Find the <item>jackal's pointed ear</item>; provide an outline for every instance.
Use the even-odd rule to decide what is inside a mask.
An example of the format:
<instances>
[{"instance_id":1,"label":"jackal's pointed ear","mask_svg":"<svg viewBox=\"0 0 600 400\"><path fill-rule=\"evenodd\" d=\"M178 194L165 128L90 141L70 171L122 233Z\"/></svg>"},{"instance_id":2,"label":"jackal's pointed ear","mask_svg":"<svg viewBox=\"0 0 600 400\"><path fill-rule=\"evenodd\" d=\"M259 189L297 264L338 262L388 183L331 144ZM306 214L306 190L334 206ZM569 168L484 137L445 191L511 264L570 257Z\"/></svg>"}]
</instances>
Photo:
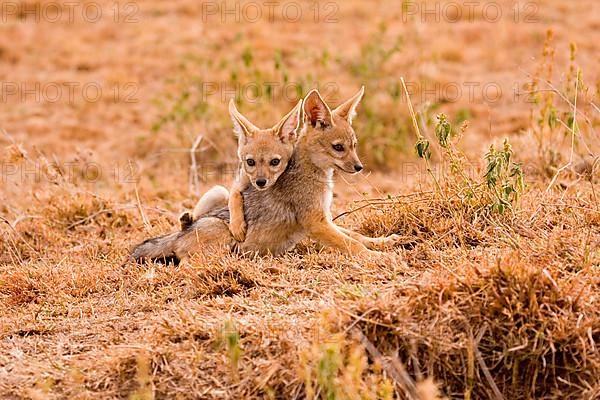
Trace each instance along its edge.
<instances>
[{"instance_id":1,"label":"jackal's pointed ear","mask_svg":"<svg viewBox=\"0 0 600 400\"><path fill-rule=\"evenodd\" d=\"M244 117L236 108L235 103L233 99L231 99L229 105L229 110L230 114L234 127L234 131L235 135L241 138L252 137L255 132L259 130L259 129Z\"/></svg>"},{"instance_id":2,"label":"jackal's pointed ear","mask_svg":"<svg viewBox=\"0 0 600 400\"><path fill-rule=\"evenodd\" d=\"M314 127L332 125L333 123L332 115L331 111L316 89L314 89L305 97L303 104L304 113L309 124Z\"/></svg>"},{"instance_id":3,"label":"jackal's pointed ear","mask_svg":"<svg viewBox=\"0 0 600 400\"><path fill-rule=\"evenodd\" d=\"M333 112L336 115L347 120L349 124L352 124L353 119L356 115L356 109L362 98L364 94L364 86L362 86L358 93L348 100L336 108Z\"/></svg>"},{"instance_id":4,"label":"jackal's pointed ear","mask_svg":"<svg viewBox=\"0 0 600 400\"><path fill-rule=\"evenodd\" d=\"M296 106L285 116L277 123L273 129L273 131L280 139L283 143L294 143L297 138L297 133L300 123L301 117L302 103L301 99Z\"/></svg>"}]
</instances>

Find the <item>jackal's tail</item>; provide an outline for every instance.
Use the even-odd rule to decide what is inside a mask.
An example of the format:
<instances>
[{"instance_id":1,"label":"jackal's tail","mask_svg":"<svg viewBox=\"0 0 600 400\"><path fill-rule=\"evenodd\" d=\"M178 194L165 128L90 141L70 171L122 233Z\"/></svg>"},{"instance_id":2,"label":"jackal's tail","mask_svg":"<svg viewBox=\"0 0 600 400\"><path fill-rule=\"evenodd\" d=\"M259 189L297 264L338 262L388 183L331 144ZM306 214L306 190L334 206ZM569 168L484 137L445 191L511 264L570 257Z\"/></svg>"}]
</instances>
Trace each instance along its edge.
<instances>
[{"instance_id":1,"label":"jackal's tail","mask_svg":"<svg viewBox=\"0 0 600 400\"><path fill-rule=\"evenodd\" d=\"M135 246L130 255L131 260L139 263L154 262L165 264L170 264L179 265L180 260L175 251L176 243L181 232L176 232L170 234L148 239Z\"/></svg>"}]
</instances>

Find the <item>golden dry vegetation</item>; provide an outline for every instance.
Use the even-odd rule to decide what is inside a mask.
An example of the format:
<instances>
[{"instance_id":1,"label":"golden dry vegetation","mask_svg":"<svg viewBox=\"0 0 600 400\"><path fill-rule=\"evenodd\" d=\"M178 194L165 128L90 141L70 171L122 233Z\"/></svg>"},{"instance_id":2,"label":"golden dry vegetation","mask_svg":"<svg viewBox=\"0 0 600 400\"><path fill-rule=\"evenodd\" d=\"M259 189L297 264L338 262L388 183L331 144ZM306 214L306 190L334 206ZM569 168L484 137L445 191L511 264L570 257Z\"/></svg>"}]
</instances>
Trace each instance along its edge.
<instances>
[{"instance_id":1,"label":"golden dry vegetation","mask_svg":"<svg viewBox=\"0 0 600 400\"><path fill-rule=\"evenodd\" d=\"M164 398L481 399L600 399L600 188L598 184L600 103L600 4L596 0L519 2L501 0L474 4L427 1L428 15L423 2L380 1L284 2L274 8L272 21L265 3L239 2L237 14L225 14L221 3L186 1L99 2L63 4L60 18L54 2L3 2L0 27L0 140L2 175L0 191L0 397L10 399ZM383 261L361 260L322 250L308 241L284 258L243 259L223 251L195 255L192 264L179 267L125 263L130 248L143 239L177 229L177 216L214 183L230 184L235 168L235 145L226 103L234 95L241 111L260 126L271 125L315 84L333 105L354 93L362 83L368 90L355 123L366 174L336 177L334 212L336 222L370 235L401 234L404 242ZM419 131L414 126L400 78L405 78ZM292 22L295 13L287 4L298 4L303 18ZM198 169L191 174L192 147ZM258 5L263 15L257 18L250 4Z\"/></svg>"}]
</instances>

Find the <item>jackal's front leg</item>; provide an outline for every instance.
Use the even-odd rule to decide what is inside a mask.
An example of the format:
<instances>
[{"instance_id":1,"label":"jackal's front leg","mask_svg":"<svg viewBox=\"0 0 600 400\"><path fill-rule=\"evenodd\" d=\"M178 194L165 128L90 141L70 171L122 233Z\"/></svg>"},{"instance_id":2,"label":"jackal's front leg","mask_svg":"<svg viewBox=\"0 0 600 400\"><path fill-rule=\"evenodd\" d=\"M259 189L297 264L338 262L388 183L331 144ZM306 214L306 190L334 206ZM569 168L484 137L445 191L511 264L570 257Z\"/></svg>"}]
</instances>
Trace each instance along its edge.
<instances>
[{"instance_id":1,"label":"jackal's front leg","mask_svg":"<svg viewBox=\"0 0 600 400\"><path fill-rule=\"evenodd\" d=\"M330 246L348 254L353 255L366 254L373 255L378 253L370 250L361 242L347 235L341 231L331 222L324 220L309 225L309 236L323 245Z\"/></svg>"},{"instance_id":2,"label":"jackal's front leg","mask_svg":"<svg viewBox=\"0 0 600 400\"><path fill-rule=\"evenodd\" d=\"M353 231L349 229L337 226L337 227L341 232L365 245L369 249L381 250L386 248L391 247L399 242L400 236L395 234L385 237L380 237L374 238L365 236L359 233Z\"/></svg>"},{"instance_id":3,"label":"jackal's front leg","mask_svg":"<svg viewBox=\"0 0 600 400\"><path fill-rule=\"evenodd\" d=\"M247 225L245 220L243 198L242 192L250 183L246 175L241 171L238 179L234 184L230 191L228 204L230 215L230 219L229 228L235 240L242 243L245 239Z\"/></svg>"}]
</instances>

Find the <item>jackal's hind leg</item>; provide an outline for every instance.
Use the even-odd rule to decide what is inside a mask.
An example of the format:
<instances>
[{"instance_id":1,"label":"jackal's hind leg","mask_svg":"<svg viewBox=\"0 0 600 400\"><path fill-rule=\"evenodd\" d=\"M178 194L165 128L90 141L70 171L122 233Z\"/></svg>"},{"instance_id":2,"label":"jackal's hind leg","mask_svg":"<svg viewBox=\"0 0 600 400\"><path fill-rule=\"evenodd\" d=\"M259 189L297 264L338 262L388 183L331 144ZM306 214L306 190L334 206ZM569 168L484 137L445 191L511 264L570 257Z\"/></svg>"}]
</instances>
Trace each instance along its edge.
<instances>
[{"instance_id":1,"label":"jackal's hind leg","mask_svg":"<svg viewBox=\"0 0 600 400\"><path fill-rule=\"evenodd\" d=\"M205 215L211 211L219 207L227 206L229 198L229 192L224 186L216 185L208 191L200 198L193 211L192 216L192 222Z\"/></svg>"},{"instance_id":2,"label":"jackal's hind leg","mask_svg":"<svg viewBox=\"0 0 600 400\"><path fill-rule=\"evenodd\" d=\"M187 211L183 213L179 216L180 228L181 230L185 230L187 229L193 224L193 220L192 215L189 211Z\"/></svg>"}]
</instances>

